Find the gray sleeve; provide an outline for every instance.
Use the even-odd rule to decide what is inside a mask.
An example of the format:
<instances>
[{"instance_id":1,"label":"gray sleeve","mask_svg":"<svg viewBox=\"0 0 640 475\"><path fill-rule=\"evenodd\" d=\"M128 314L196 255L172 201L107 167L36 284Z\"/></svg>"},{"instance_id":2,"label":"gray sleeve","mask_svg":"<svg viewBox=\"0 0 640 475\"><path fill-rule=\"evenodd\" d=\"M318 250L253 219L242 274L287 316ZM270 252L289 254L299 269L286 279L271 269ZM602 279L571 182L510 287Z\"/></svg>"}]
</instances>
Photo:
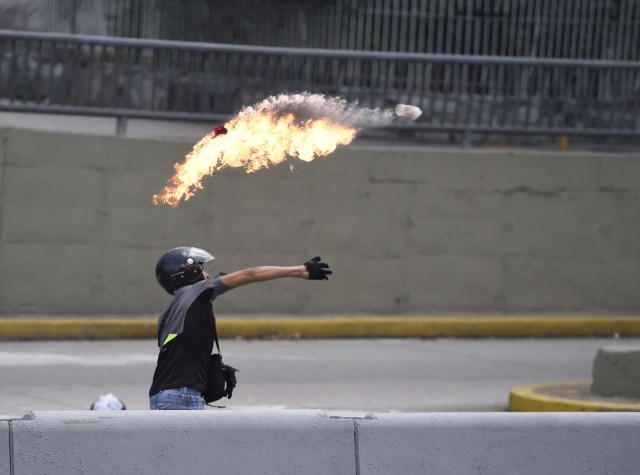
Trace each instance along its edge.
<instances>
[{"instance_id":1,"label":"gray sleeve","mask_svg":"<svg viewBox=\"0 0 640 475\"><path fill-rule=\"evenodd\" d=\"M204 285L206 289L207 288L213 289L211 296L212 301L219 296L225 293L234 288L226 285L222 283L221 278L225 273L220 273L206 280Z\"/></svg>"}]
</instances>

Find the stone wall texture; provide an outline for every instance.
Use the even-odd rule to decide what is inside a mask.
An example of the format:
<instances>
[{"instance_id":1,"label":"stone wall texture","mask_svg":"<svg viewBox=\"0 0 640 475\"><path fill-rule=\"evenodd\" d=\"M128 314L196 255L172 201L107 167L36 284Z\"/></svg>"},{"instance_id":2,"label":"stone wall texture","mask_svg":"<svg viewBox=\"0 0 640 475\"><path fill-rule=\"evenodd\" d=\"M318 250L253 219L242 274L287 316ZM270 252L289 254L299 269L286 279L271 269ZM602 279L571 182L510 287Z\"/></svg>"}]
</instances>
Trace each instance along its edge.
<instances>
[{"instance_id":1,"label":"stone wall texture","mask_svg":"<svg viewBox=\"0 0 640 475\"><path fill-rule=\"evenodd\" d=\"M160 191L177 163L190 151L193 143L0 128L0 314L148 314L158 312L170 299L154 281L155 262L165 250L185 244L207 249L217 257L214 270L228 272L256 265L296 265L317 254L330 263L335 273L329 282L309 282L293 279L256 284L230 292L216 302L216 311L236 313L339 314L401 314L574 312L623 313L640 311L640 154L473 149L351 145L310 163L296 162L293 173L287 165L252 174L227 169L203 180L203 190L176 208L152 205L151 196Z\"/></svg>"}]
</instances>

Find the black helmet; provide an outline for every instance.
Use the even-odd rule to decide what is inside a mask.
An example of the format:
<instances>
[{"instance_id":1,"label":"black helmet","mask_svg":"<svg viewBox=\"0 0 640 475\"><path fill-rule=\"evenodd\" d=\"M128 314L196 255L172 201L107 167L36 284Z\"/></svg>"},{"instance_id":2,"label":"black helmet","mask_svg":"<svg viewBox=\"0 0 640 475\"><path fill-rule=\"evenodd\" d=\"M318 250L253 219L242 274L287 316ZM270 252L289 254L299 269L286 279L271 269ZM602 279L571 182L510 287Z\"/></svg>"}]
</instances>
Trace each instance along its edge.
<instances>
[{"instance_id":1,"label":"black helmet","mask_svg":"<svg viewBox=\"0 0 640 475\"><path fill-rule=\"evenodd\" d=\"M193 247L178 247L168 251L160 257L156 266L156 277L159 283L168 293L173 295L174 291L186 285L192 284L203 279L203 264L216 259L209 253L201 249Z\"/></svg>"}]
</instances>

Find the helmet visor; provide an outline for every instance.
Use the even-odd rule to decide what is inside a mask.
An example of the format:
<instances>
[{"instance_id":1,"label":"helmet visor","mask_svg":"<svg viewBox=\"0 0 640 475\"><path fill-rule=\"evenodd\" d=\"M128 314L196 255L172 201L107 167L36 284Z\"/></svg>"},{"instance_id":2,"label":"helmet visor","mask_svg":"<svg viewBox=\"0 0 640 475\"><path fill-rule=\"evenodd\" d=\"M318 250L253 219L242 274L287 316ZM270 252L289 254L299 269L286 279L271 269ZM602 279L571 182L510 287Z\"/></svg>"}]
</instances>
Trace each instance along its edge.
<instances>
[{"instance_id":1,"label":"helmet visor","mask_svg":"<svg viewBox=\"0 0 640 475\"><path fill-rule=\"evenodd\" d=\"M202 249L194 247L190 247L187 257L190 257L200 264L204 266L205 263L211 262L215 260L215 257L206 251Z\"/></svg>"}]
</instances>

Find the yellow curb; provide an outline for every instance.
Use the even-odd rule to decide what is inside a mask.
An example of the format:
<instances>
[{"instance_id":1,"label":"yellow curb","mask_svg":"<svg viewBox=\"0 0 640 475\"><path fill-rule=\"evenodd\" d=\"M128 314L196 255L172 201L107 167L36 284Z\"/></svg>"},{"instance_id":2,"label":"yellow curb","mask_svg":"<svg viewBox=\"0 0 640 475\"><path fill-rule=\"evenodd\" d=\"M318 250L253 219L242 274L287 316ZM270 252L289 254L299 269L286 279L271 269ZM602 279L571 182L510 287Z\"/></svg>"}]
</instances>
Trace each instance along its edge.
<instances>
[{"instance_id":1,"label":"yellow curb","mask_svg":"<svg viewBox=\"0 0 640 475\"><path fill-rule=\"evenodd\" d=\"M223 338L256 338L273 336L287 338L356 338L377 337L400 338L433 338L442 337L459 338L611 336L640 336L640 316L615 316L585 317L565 316L547 317L527 316L509 317L401 317L387 316L365 317L312 317L222 317L217 320L219 336ZM0 339L8 340L41 339L103 339L156 338L156 318L113 318L97 317L93 318L59 317L42 318L24 317L0 318Z\"/></svg>"},{"instance_id":2,"label":"yellow curb","mask_svg":"<svg viewBox=\"0 0 640 475\"><path fill-rule=\"evenodd\" d=\"M218 326L221 337L254 337L279 334L285 336L318 338L339 337L387 337L400 338L405 337L424 338L447 337L497 337L600 336L617 334L621 336L640 336L640 317L631 317L357 317L275 318L265 319L243 318L224 318L218 320Z\"/></svg>"},{"instance_id":3,"label":"yellow curb","mask_svg":"<svg viewBox=\"0 0 640 475\"><path fill-rule=\"evenodd\" d=\"M512 388L509 394L509 410L514 412L640 412L640 402L636 403L631 401L615 402L608 400L583 400L575 398L555 396L544 394L545 390L566 387L571 393L571 389L585 391L592 383L588 381L576 381L572 382L558 382L519 386Z\"/></svg>"},{"instance_id":4,"label":"yellow curb","mask_svg":"<svg viewBox=\"0 0 640 475\"><path fill-rule=\"evenodd\" d=\"M119 339L148 338L155 337L156 319L114 318L5 318L0 320L0 340L32 340L65 339Z\"/></svg>"}]
</instances>

